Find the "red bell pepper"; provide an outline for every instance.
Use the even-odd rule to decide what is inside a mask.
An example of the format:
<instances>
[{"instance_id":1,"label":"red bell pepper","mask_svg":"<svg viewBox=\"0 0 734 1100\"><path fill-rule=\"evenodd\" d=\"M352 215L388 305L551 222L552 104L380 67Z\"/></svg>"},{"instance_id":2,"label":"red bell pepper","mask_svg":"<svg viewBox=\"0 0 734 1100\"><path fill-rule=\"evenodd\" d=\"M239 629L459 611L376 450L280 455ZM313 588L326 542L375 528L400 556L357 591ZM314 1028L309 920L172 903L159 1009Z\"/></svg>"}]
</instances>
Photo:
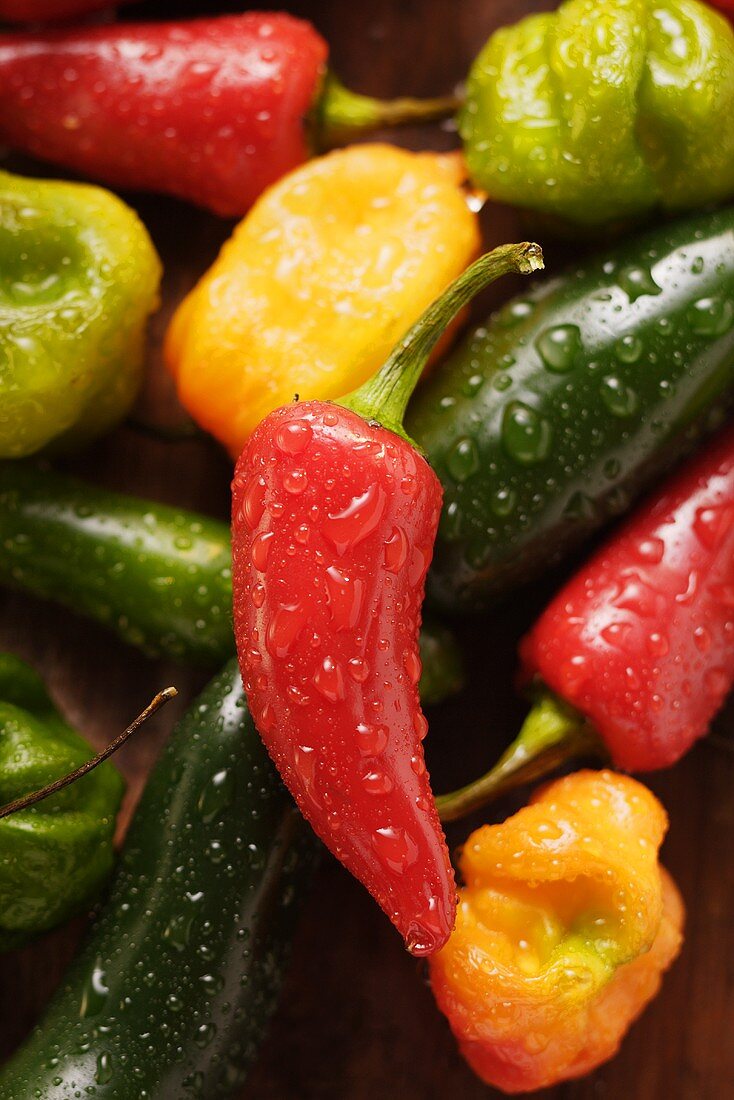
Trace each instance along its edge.
<instances>
[{"instance_id":1,"label":"red bell pepper","mask_svg":"<svg viewBox=\"0 0 734 1100\"><path fill-rule=\"evenodd\" d=\"M734 682L734 429L728 428L689 464L654 493L560 591L520 645L524 679L544 688L520 735L494 770L462 791L437 799L446 820L474 808L500 789L543 773L547 766L600 742L618 768L646 771L671 765L704 735Z\"/></svg>"},{"instance_id":2,"label":"red bell pepper","mask_svg":"<svg viewBox=\"0 0 734 1100\"><path fill-rule=\"evenodd\" d=\"M506 271L532 271L543 264L536 245L503 248L477 261L424 313L373 379L338 404L321 401L295 402L270 414L252 434L237 464L233 485L233 576L235 636L248 702L262 738L304 815L335 855L368 887L416 955L428 955L445 943L453 925L456 901L453 875L430 788L421 742L428 728L416 692L421 669L417 646L425 577L432 553L443 498L439 480L401 429L408 398L446 324L480 288Z\"/></svg>"},{"instance_id":3,"label":"red bell pepper","mask_svg":"<svg viewBox=\"0 0 734 1100\"><path fill-rule=\"evenodd\" d=\"M252 13L182 22L118 25L58 31L0 35L0 142L118 187L168 193L194 202L225 216L241 216L266 187L310 156L313 144L321 146L347 134L379 126L444 115L454 107L454 100L398 100L386 103L350 93L326 72L327 45L310 24L281 13Z\"/></svg>"}]
</instances>

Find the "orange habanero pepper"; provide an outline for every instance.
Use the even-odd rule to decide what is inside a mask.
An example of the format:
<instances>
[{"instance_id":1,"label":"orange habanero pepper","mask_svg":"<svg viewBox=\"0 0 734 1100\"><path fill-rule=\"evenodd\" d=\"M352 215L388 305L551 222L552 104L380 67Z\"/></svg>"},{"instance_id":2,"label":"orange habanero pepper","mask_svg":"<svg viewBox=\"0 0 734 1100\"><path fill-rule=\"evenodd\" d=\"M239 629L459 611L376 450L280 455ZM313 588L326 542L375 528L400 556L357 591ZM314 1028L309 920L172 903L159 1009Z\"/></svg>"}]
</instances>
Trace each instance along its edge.
<instances>
[{"instance_id":1,"label":"orange habanero pepper","mask_svg":"<svg viewBox=\"0 0 734 1100\"><path fill-rule=\"evenodd\" d=\"M432 988L469 1064L484 1081L510 1093L530 1091L585 1074L615 1054L626 1031L659 989L661 977L681 949L684 908L676 886L658 862L658 851L668 824L665 811L651 792L631 778L608 771L581 771L540 788L529 805L501 824L481 827L468 839L459 861L465 884L461 891L456 926L446 946L430 959Z\"/></svg>"}]
</instances>

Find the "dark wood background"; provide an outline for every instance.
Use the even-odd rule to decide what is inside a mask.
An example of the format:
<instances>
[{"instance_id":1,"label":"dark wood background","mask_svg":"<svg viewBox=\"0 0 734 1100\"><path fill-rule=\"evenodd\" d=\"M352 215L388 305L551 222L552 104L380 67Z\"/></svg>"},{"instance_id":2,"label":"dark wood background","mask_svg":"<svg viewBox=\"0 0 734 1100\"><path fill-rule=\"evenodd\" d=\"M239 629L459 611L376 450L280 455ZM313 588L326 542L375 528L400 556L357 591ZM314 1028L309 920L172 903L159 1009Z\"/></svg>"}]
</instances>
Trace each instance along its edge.
<instances>
[{"instance_id":1,"label":"dark wood background","mask_svg":"<svg viewBox=\"0 0 734 1100\"><path fill-rule=\"evenodd\" d=\"M459 1058L445 1021L436 1010L421 967L404 952L396 934L363 889L331 860L319 873L301 925L281 1006L242 1098L254 1100L483 1100L497 1094L477 1081ZM671 1098L681 1100L734 1097L734 761L730 736L734 724L734 705L717 722L714 733L676 768L649 781L670 812L671 826L663 857L681 886L689 911L686 945L657 1000L633 1029L618 1057L591 1077L544 1093L555 1100ZM40 669L67 715L97 746L107 743L163 684L174 682L180 698L117 758L130 783L126 804L128 814L166 732L206 678L167 662L152 663L88 623L36 601L0 593L0 646L28 658ZM445 93L460 80L491 29L545 5L528 0L381 0L347 5L343 0L290 0L289 11L311 18L331 43L333 67L352 88L378 95ZM432 712L426 752L436 791L445 790L478 774L516 730L524 705L512 691L515 643L558 579L550 578L482 621L460 628L471 679L465 696ZM209 441L163 443L125 426L68 465L94 481L226 517L230 465ZM172 308L213 259L231 225L172 201L130 196L152 233L165 265L164 306L151 331L149 378L140 413L173 424L181 417L160 362L160 340ZM84 921L79 921L22 951L0 957L0 1055L9 1054L33 1024L72 953ZM509 240L521 232L511 213L489 204L482 215L488 244ZM457 141L450 131L436 127L391 136L410 147L451 148ZM140 4L134 14L205 11L214 4L174 2ZM566 258L553 242L543 242L551 270ZM466 836L468 825L457 825L448 834L454 847ZM514 808L509 801L491 811L496 818ZM511 293L507 282L495 296Z\"/></svg>"}]
</instances>

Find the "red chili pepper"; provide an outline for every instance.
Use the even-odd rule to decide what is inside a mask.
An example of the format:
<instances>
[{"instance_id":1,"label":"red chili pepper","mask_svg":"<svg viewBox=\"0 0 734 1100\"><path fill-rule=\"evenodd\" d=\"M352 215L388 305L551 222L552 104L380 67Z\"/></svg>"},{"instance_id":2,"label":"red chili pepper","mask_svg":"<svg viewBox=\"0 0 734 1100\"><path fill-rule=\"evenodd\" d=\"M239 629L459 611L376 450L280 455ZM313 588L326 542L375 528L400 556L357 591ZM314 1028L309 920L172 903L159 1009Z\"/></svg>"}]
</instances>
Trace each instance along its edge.
<instances>
[{"instance_id":1,"label":"red chili pepper","mask_svg":"<svg viewBox=\"0 0 734 1100\"><path fill-rule=\"evenodd\" d=\"M372 380L338 404L320 401L296 402L269 415L255 431L238 461L233 484L233 573L235 633L248 702L264 742L304 815L336 856L368 887L416 955L430 954L446 942L454 921L456 887L432 797L421 742L427 728L416 691L421 669L417 645L425 580L440 514L442 489L436 476L402 431L403 410L430 352L448 322L481 287L507 271L532 271L543 264L535 244L500 249L474 263L423 315Z\"/></svg>"},{"instance_id":2,"label":"red chili pepper","mask_svg":"<svg viewBox=\"0 0 734 1100\"><path fill-rule=\"evenodd\" d=\"M165 192L197 203L225 216L241 216L266 187L309 157L312 144L326 145L335 137L380 126L445 115L454 107L453 99L381 102L349 92L326 72L327 45L310 24L281 13L255 13L171 23L131 24L0 36L0 142L118 187Z\"/></svg>"},{"instance_id":3,"label":"red chili pepper","mask_svg":"<svg viewBox=\"0 0 734 1100\"><path fill-rule=\"evenodd\" d=\"M23 23L63 21L90 12L128 2L130 0L0 0L0 20Z\"/></svg>"},{"instance_id":4,"label":"red chili pepper","mask_svg":"<svg viewBox=\"0 0 734 1100\"><path fill-rule=\"evenodd\" d=\"M504 787L538 774L589 744L592 730L617 766L631 770L651 770L671 765L704 735L734 682L734 429L728 429L652 496L559 592L520 646L525 678L539 681L557 695L541 697L518 737L493 772L463 790L437 799L443 818L458 817Z\"/></svg>"}]
</instances>

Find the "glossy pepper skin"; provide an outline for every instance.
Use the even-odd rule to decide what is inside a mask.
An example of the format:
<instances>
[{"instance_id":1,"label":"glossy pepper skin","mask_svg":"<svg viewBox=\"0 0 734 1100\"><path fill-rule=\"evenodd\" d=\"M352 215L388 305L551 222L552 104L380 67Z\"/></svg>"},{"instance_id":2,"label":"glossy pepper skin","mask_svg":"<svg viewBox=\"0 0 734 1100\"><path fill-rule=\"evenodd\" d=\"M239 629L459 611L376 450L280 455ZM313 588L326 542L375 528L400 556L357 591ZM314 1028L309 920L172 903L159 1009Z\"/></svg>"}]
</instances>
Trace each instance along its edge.
<instances>
[{"instance_id":1,"label":"glossy pepper skin","mask_svg":"<svg viewBox=\"0 0 734 1100\"><path fill-rule=\"evenodd\" d=\"M460 126L471 177L494 198L589 228L636 218L658 207L667 211L685 210L734 197L734 32L722 15L697 0L593 0L567 0L555 12L536 14L494 33L471 68Z\"/></svg>"},{"instance_id":2,"label":"glossy pepper skin","mask_svg":"<svg viewBox=\"0 0 734 1100\"><path fill-rule=\"evenodd\" d=\"M479 252L478 217L469 210L461 187L463 169L455 157L411 153L391 146L368 144L334 152L299 168L265 194L226 243L217 261L179 307L166 336L165 358L177 384L179 398L192 417L237 456L262 417L298 394L301 399L337 399L358 386L377 369L406 328Z\"/></svg>"},{"instance_id":3,"label":"glossy pepper skin","mask_svg":"<svg viewBox=\"0 0 734 1100\"><path fill-rule=\"evenodd\" d=\"M12 949L83 909L97 894L112 870L115 820L123 792L123 780L111 764L106 762L81 780L35 806L0 820L0 950ZM0 658L0 805L5 805L52 782L81 765L93 755L88 745L58 714L40 678L28 665L10 653L1 653Z\"/></svg>"},{"instance_id":4,"label":"glossy pepper skin","mask_svg":"<svg viewBox=\"0 0 734 1100\"><path fill-rule=\"evenodd\" d=\"M327 44L309 23L278 12L252 12L179 22L126 24L0 35L0 142L116 187L172 194L228 217L241 216L264 189L310 156L312 145L378 126L446 115L451 100L381 102L346 91L326 70Z\"/></svg>"},{"instance_id":5,"label":"glossy pepper skin","mask_svg":"<svg viewBox=\"0 0 734 1100\"><path fill-rule=\"evenodd\" d=\"M0 458L21 457L45 448L70 450L109 430L126 415L138 391L143 367L145 330L148 317L157 307L161 267L149 236L134 212L109 192L82 184L28 179L0 171L0 259L4 276L0 284Z\"/></svg>"},{"instance_id":6,"label":"glossy pepper skin","mask_svg":"<svg viewBox=\"0 0 734 1100\"><path fill-rule=\"evenodd\" d=\"M733 207L662 227L598 256L583 267L543 283L511 301L474 332L437 368L411 401L405 427L423 449L444 486L444 508L428 584L429 599L451 611L479 612L513 587L543 573L597 529L627 509L636 495L689 450L701 433L719 425L732 400L734 382L734 211Z\"/></svg>"},{"instance_id":7,"label":"glossy pepper skin","mask_svg":"<svg viewBox=\"0 0 734 1100\"><path fill-rule=\"evenodd\" d=\"M407 399L444 327L480 287L507 270L533 271L541 262L538 246L524 245L499 250L475 262L408 332L374 378L339 405L320 401L295 402L270 414L255 431L237 463L233 485L233 581L235 633L246 694L260 734L301 810L335 855L366 885L416 955L430 954L445 942L454 921L455 891L447 850L432 798L421 743L428 725L420 709L417 687L421 672L417 643L424 584L440 512L441 486L430 468L402 432L401 421Z\"/></svg>"},{"instance_id":8,"label":"glossy pepper skin","mask_svg":"<svg viewBox=\"0 0 734 1100\"><path fill-rule=\"evenodd\" d=\"M166 1100L193 1095L224 1100L243 1084L277 1000L300 908L315 870L317 851L265 754L245 705L238 667L234 659L210 682L175 729L149 779L130 826L110 890L61 985L29 1039L0 1071L0 1095L5 1099L35 1096L40 1100L76 1100L80 1094L101 1100Z\"/></svg>"},{"instance_id":9,"label":"glossy pepper skin","mask_svg":"<svg viewBox=\"0 0 734 1100\"><path fill-rule=\"evenodd\" d=\"M705 733L734 681L734 431L728 429L646 501L627 522L560 591L523 642L521 650L525 675L537 677L587 718L620 768L645 771L671 765Z\"/></svg>"},{"instance_id":10,"label":"glossy pepper skin","mask_svg":"<svg viewBox=\"0 0 734 1100\"><path fill-rule=\"evenodd\" d=\"M460 864L465 886L461 889L456 927L446 947L430 959L431 986L469 1064L482 1079L508 1093L527 1092L585 1074L615 1054L626 1031L659 989L661 977L680 951L684 914L682 901L672 880L658 863L658 851L668 824L665 812L653 795L635 780L607 771L582 771L560 779L536 793L530 804L502 824L478 828L463 847Z\"/></svg>"},{"instance_id":11,"label":"glossy pepper skin","mask_svg":"<svg viewBox=\"0 0 734 1100\"><path fill-rule=\"evenodd\" d=\"M113 630L120 638L149 655L209 666L234 654L231 614L232 596L230 526L202 514L100 488L29 462L0 462L0 583L56 602ZM419 687L424 702L435 704L462 690L464 679L462 658L453 634L434 620L422 623L420 645L423 670Z\"/></svg>"}]
</instances>

